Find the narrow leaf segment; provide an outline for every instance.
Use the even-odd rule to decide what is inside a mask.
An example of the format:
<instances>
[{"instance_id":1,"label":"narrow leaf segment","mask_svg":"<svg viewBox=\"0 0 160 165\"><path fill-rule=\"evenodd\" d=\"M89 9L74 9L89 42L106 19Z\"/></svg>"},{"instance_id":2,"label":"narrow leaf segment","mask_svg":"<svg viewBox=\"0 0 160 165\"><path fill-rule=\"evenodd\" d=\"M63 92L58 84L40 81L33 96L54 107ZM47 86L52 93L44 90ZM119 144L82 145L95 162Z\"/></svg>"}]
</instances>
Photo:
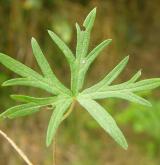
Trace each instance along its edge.
<instances>
[{"instance_id":1,"label":"narrow leaf segment","mask_svg":"<svg viewBox=\"0 0 160 165\"><path fill-rule=\"evenodd\" d=\"M128 146L126 141L122 133L118 127L116 123L109 113L102 107L96 102L93 100L85 98L79 98L78 100L79 102L89 113L99 124L107 133L109 133L112 138L125 149L127 149Z\"/></svg>"}]
</instances>

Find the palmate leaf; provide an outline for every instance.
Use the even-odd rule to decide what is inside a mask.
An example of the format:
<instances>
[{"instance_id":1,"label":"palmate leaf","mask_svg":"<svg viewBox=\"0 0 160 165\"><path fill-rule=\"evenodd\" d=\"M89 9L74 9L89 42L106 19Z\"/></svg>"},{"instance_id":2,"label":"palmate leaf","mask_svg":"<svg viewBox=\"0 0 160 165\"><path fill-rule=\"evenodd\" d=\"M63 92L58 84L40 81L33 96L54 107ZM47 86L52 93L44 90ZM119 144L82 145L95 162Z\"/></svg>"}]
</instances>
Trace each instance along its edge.
<instances>
[{"instance_id":1,"label":"palmate leaf","mask_svg":"<svg viewBox=\"0 0 160 165\"><path fill-rule=\"evenodd\" d=\"M81 97L81 98L78 99L79 102L89 113L99 124L106 132L110 134L111 137L113 137L113 139L125 149L127 149L128 146L126 141L125 138L120 130L117 125L113 118L111 116L106 110L93 100Z\"/></svg>"},{"instance_id":2,"label":"palmate leaf","mask_svg":"<svg viewBox=\"0 0 160 165\"><path fill-rule=\"evenodd\" d=\"M124 58L122 61L99 82L89 88L82 90L86 74L90 66L100 53L111 43L111 38L102 42L92 50L89 50L89 45L90 37L96 15L96 8L94 8L88 15L83 23L83 30L76 22L77 38L77 42L75 55L71 50L59 36L50 30L48 32L51 38L63 53L69 64L71 72L71 90L61 83L53 72L42 51L37 41L33 37L31 42L33 53L42 72L42 75L36 72L32 69L4 54L0 52L0 62L9 69L22 77L5 81L2 85L5 86L21 85L34 87L42 89L52 94L51 97L38 98L24 95L11 95L11 98L15 100L23 103L23 104L12 107L8 109L0 115L0 119L2 117L12 118L29 115L39 111L42 107L50 105L53 110L47 131L46 141L46 145L49 146L56 133L57 129L61 123L70 113L76 100L80 103L99 124L113 139L125 149L128 147L127 143L122 133L114 120L108 112L95 101L96 99L113 98L117 98L124 99L129 101L147 106L151 106L150 102L139 96L136 93L141 91L154 89L160 86L160 78L155 78L137 81L141 75L141 70L134 74L128 81L118 84L112 85L113 81L118 77L125 67L128 61L129 57Z\"/></svg>"}]
</instances>

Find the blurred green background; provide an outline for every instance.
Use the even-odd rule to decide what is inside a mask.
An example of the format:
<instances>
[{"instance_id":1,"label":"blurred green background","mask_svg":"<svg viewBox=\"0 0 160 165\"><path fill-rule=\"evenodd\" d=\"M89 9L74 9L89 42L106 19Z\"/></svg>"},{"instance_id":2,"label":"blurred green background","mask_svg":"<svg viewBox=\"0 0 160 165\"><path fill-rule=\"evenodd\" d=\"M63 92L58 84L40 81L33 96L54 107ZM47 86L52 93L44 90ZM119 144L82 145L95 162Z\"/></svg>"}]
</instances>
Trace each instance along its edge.
<instances>
[{"instance_id":1,"label":"blurred green background","mask_svg":"<svg viewBox=\"0 0 160 165\"><path fill-rule=\"evenodd\" d=\"M0 51L5 53L31 67L39 71L32 53L30 42L32 36L36 38L41 46L56 75L68 86L70 81L70 74L68 66L61 52L48 36L47 29L54 30L74 51L76 44L75 21L81 23L92 8L97 7L97 16L91 39L90 49L104 39L109 38L113 39L112 45L105 49L88 72L88 77L84 87L90 86L102 78L104 74L112 68L126 55L130 54L130 61L127 68L116 82L118 82L126 80L139 69L143 68L142 78L156 77L160 77L160 0L149 0L0 0ZM57 165L133 165L137 162L137 165L160 165L160 90L144 93L142 94L152 102L153 107L149 108L129 103L125 101L108 99L101 102L114 117L123 131L129 143L129 148L126 152L118 146L89 116L83 109L77 106L71 116L65 121L64 121L57 134ZM49 112L42 111L32 116L11 120L5 120L0 122L0 128L8 134L22 149L36 165L52 165L52 147L48 148L45 147L45 136L50 114ZM22 87L4 88L0 87L0 111L2 112L7 108L16 104L7 96L14 93L22 93L39 96L43 96L47 94L42 91L26 87ZM25 163L1 136L0 139L0 165L22 165ZM0 68L0 83L12 77L16 76L1 65Z\"/></svg>"}]
</instances>

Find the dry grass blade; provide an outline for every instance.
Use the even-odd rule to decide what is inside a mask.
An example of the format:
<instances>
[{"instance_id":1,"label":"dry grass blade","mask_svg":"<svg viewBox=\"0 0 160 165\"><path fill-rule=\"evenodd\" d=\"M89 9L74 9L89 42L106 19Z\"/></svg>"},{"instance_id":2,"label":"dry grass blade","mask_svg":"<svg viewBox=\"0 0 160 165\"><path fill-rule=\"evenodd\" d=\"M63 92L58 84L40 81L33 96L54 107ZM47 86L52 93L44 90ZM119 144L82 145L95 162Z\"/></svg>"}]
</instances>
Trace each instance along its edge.
<instances>
[{"instance_id":1,"label":"dry grass blade","mask_svg":"<svg viewBox=\"0 0 160 165\"><path fill-rule=\"evenodd\" d=\"M20 156L27 164L28 165L33 165L33 163L31 163L31 162L25 154L15 143L12 139L7 136L7 134L5 134L1 129L0 131L0 135L2 135L9 143L16 151Z\"/></svg>"}]
</instances>

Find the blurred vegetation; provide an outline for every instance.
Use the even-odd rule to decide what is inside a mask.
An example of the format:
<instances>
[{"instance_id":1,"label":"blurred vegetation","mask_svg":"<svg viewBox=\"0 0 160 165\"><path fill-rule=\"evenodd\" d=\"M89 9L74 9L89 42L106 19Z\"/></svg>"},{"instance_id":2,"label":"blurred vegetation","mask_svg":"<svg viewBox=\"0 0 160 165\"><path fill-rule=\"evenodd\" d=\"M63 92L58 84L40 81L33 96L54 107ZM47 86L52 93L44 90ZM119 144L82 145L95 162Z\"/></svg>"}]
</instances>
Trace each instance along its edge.
<instances>
[{"instance_id":1,"label":"blurred vegetation","mask_svg":"<svg viewBox=\"0 0 160 165\"><path fill-rule=\"evenodd\" d=\"M91 41L92 41L91 48L104 39L109 38L113 39L112 46L108 47L95 62L93 67L89 70L88 79L86 86L95 83L98 79L102 78L104 73L112 68L121 59L128 54L130 54L130 62L127 69L118 81L125 80L129 77L131 73L135 73L139 68L143 68L143 77L159 77L160 73L160 20L160 0L151 1L147 0L51 0L0 0L0 52L3 52L38 70L34 59L32 53L30 42L31 37L34 36L39 42L54 71L60 79L69 86L69 72L65 60L58 49L49 38L46 29L54 30L74 51L76 42L75 25L75 21L82 22L85 16L93 7L97 6L98 10L95 28L93 30ZM151 99L154 107L148 108L133 104L127 104L126 102L110 100L102 102L116 118L119 124L121 124L125 134L129 142L129 151L123 151L107 136L103 133L92 119L88 121L89 116L78 107L68 120L65 121L58 134L57 156L58 164L67 165L78 165L82 164L87 165L108 165L132 165L139 161L139 165L159 165L160 145L160 102L158 99L160 95L158 90L152 94L148 93L145 95ZM52 160L52 148L46 148L44 142L45 131L48 123L49 113L45 114L42 112L34 116L16 120L7 120L1 121L1 127L27 154L36 164L51 164ZM0 87L0 112L15 103L8 97L8 94L22 92L33 95L35 94L41 96L46 94L31 88L4 88ZM0 156L0 165L24 164L21 160L5 141L1 139ZM14 76L10 71L0 66L0 83ZM81 122L77 122L77 118L81 118Z\"/></svg>"}]
</instances>

